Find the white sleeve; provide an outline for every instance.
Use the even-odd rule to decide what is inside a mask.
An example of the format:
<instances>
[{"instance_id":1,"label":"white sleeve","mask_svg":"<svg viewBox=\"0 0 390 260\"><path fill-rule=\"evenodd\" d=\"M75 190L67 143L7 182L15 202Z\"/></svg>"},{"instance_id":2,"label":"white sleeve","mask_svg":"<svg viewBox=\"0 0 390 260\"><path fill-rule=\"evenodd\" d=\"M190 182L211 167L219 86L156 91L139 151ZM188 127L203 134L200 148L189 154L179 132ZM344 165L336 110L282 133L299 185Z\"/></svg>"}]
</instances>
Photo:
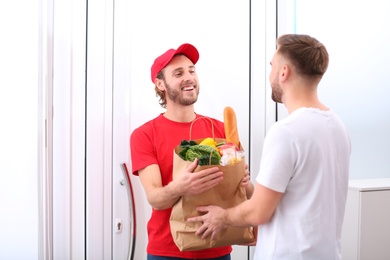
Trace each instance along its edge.
<instances>
[{"instance_id":1,"label":"white sleeve","mask_svg":"<svg viewBox=\"0 0 390 260\"><path fill-rule=\"evenodd\" d=\"M259 174L256 178L256 181L260 184L273 190L280 192L285 192L287 186L294 173L295 162L297 161L297 149L294 136L284 124L279 124L275 123L268 132L264 142Z\"/></svg>"}]
</instances>

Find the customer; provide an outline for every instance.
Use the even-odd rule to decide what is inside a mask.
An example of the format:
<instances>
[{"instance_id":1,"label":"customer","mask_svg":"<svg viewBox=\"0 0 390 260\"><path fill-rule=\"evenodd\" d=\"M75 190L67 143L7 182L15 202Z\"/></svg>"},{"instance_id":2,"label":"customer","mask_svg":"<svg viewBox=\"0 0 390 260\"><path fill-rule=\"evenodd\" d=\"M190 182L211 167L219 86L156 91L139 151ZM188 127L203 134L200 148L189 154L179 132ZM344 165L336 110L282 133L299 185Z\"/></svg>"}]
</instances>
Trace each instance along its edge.
<instances>
[{"instance_id":1,"label":"customer","mask_svg":"<svg viewBox=\"0 0 390 260\"><path fill-rule=\"evenodd\" d=\"M190 125L196 118L203 117L194 111L194 103L198 100L199 90L199 84L196 72L195 65L199 58L199 54L196 48L190 44L183 44L176 50L170 49L156 59L151 68L151 79L155 86L155 90L160 99L160 104L166 111L134 130L130 138L132 169L133 174L139 176L149 202L152 208L152 215L148 223L148 244L147 248L148 260L157 259L230 259L231 246L196 251L180 252L174 242L171 234L169 221L173 205L184 195L197 195L217 185L223 178L223 174L218 167L211 168L197 172L193 172L197 165L197 159L173 181L172 175L173 167L173 150L183 139L188 140L190 136ZM191 139L198 139L212 136L212 128L209 120L199 119L193 124ZM225 138L224 126L222 122L211 118L214 128L214 138ZM249 179L248 169L242 184L246 189L249 196L253 191L253 185Z\"/></svg>"},{"instance_id":2,"label":"customer","mask_svg":"<svg viewBox=\"0 0 390 260\"><path fill-rule=\"evenodd\" d=\"M259 225L257 242L254 259L326 259L341 259L340 239L347 192L351 148L350 140L345 127L337 115L320 101L317 94L317 87L328 66L328 53L323 44L308 35L290 35L281 36L277 41L277 48L271 63L272 69L269 78L272 90L272 99L285 105L289 113L288 117L277 122L272 126L265 138L259 172L256 181L255 189L251 199L233 208L224 210L216 206L199 207L198 210L207 214L188 220L205 222L195 233L203 237L214 236L227 225L245 227Z\"/></svg>"}]
</instances>

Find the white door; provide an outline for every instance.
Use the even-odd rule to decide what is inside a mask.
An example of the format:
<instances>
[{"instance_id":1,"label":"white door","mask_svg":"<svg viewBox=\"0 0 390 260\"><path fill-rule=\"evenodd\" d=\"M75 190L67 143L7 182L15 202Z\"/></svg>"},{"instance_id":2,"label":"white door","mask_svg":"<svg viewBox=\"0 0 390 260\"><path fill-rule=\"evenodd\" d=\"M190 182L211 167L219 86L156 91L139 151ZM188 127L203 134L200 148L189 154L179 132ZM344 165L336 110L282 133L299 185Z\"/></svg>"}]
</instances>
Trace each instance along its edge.
<instances>
[{"instance_id":1,"label":"white door","mask_svg":"<svg viewBox=\"0 0 390 260\"><path fill-rule=\"evenodd\" d=\"M121 163L126 162L131 173L129 142L130 133L137 127L164 111L159 105L154 90L154 86L150 79L150 68L155 58L170 48L175 48L186 42L194 44L201 53L197 68L201 88L199 100L195 106L196 112L223 120L223 110L225 106L231 106L236 110L241 140L249 152L250 88L250 38L249 1L234 0L202 1L193 2L178 0L168 1L149 0L145 1L115 1L114 38L113 103L113 220L123 220L123 232L113 234L113 259L123 259L129 242L128 228L128 202L125 189L119 182L123 178L120 168ZM138 177L130 176L135 195L135 199L137 222L135 259L146 259L146 250L147 240L146 225L151 211ZM232 259L247 259L248 247L235 247Z\"/></svg>"}]
</instances>

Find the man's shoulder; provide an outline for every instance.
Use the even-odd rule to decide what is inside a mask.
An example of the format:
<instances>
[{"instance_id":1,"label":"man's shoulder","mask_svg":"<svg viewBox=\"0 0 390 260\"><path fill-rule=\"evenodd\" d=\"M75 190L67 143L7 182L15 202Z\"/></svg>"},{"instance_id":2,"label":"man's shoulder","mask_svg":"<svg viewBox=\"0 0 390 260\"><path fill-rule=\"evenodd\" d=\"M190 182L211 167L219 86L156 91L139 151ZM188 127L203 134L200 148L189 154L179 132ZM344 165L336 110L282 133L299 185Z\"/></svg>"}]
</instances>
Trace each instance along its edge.
<instances>
[{"instance_id":1,"label":"man's shoulder","mask_svg":"<svg viewBox=\"0 0 390 260\"><path fill-rule=\"evenodd\" d=\"M146 134L152 132L154 128L161 115L158 116L150 120L145 122L139 126L134 129L131 134L131 136L137 136L141 134Z\"/></svg>"}]
</instances>

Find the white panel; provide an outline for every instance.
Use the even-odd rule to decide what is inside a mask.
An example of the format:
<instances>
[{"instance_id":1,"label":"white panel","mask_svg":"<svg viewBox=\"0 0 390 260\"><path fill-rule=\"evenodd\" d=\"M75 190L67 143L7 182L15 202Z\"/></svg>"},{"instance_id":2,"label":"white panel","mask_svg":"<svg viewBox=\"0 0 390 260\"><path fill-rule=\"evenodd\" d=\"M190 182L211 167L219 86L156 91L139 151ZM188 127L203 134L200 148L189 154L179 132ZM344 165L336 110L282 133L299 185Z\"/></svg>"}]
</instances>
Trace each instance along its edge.
<instances>
[{"instance_id":1,"label":"white panel","mask_svg":"<svg viewBox=\"0 0 390 260\"><path fill-rule=\"evenodd\" d=\"M43 117L37 113L42 112L42 107L39 108L40 93L38 84L39 58L38 54L39 18L39 0L26 0L22 1L0 1L0 22L1 32L0 53L0 84L1 88L0 101L0 116L1 120L0 135L0 252L0 259L38 259L38 173L38 160L42 159L43 154L38 154L38 150L42 152L44 143L40 142L38 130L42 130L42 122L37 121Z\"/></svg>"},{"instance_id":2,"label":"white panel","mask_svg":"<svg viewBox=\"0 0 390 260\"><path fill-rule=\"evenodd\" d=\"M53 256L53 221L52 170L52 147L52 133L51 129L53 128L52 115L53 63L53 0L40 0L39 17L39 62L39 96L40 122L41 126L39 132L38 141L43 144L39 149L39 157L38 162L39 166L38 183L38 190L39 232L38 241L39 259L51 259Z\"/></svg>"},{"instance_id":3,"label":"white panel","mask_svg":"<svg viewBox=\"0 0 390 260\"><path fill-rule=\"evenodd\" d=\"M87 90L86 161L86 257L89 259L112 259L112 152L112 97L113 43L113 1L110 0L88 1L87 64Z\"/></svg>"},{"instance_id":4,"label":"white panel","mask_svg":"<svg viewBox=\"0 0 390 260\"><path fill-rule=\"evenodd\" d=\"M70 58L71 54L71 37L70 14L71 10L70 5L62 0L54 5L54 25L55 37L53 41L54 46L53 50L53 111L56 111L53 115L53 213L53 242L53 257L61 257L70 258L70 232L69 228L70 218L70 196L71 192L70 187L70 168L71 154L70 149L71 135L70 131L71 119L71 96L70 87L71 62Z\"/></svg>"},{"instance_id":5,"label":"white panel","mask_svg":"<svg viewBox=\"0 0 390 260\"><path fill-rule=\"evenodd\" d=\"M359 245L360 259L387 259L390 255L390 249L389 245L390 237L390 226L389 222L390 218L390 190L377 190L379 191L362 192L361 199L361 220L359 228L360 228L360 243Z\"/></svg>"},{"instance_id":6,"label":"white panel","mask_svg":"<svg viewBox=\"0 0 390 260\"><path fill-rule=\"evenodd\" d=\"M275 104L271 98L271 89L269 83L270 63L275 49L276 29L276 3L272 0L264 1L251 1L251 86L250 95L251 99L250 138L250 167L251 177L254 182L260 168L260 163L264 138L269 127L275 122L275 113L276 115ZM253 259L254 251L254 247L250 247L249 259Z\"/></svg>"},{"instance_id":7,"label":"white panel","mask_svg":"<svg viewBox=\"0 0 390 260\"><path fill-rule=\"evenodd\" d=\"M70 219L71 217L70 232L71 259L80 259L85 258L85 236L84 232L85 228L85 98L85 79L86 27L86 0L68 0L72 7L72 20L71 27L72 33L71 37L72 41L71 46L71 66L72 70L70 75L71 81L71 123L71 141L70 145L71 159L71 173L70 180L71 196L70 200L71 206Z\"/></svg>"},{"instance_id":8,"label":"white panel","mask_svg":"<svg viewBox=\"0 0 390 260\"><path fill-rule=\"evenodd\" d=\"M84 176L85 142L85 36L86 20L85 1L71 0L56 1L53 7L54 25L53 41L47 44L53 49L53 58L52 62L53 70L47 73L53 73L52 97L48 95L48 102L53 101L53 108L49 107L49 115L53 114L53 118L48 118L48 126L52 122L53 129L47 129L53 137L52 143L48 142L49 149L52 145L53 157L52 169L48 169L52 173L53 209L53 258L84 258L84 232L85 180Z\"/></svg>"},{"instance_id":9,"label":"white panel","mask_svg":"<svg viewBox=\"0 0 390 260\"><path fill-rule=\"evenodd\" d=\"M341 237L342 253L343 258L347 260L358 259L359 234L360 233L359 226L360 220L361 200L360 202L361 196L361 192L355 190L349 189L347 197L346 206L342 231Z\"/></svg>"},{"instance_id":10,"label":"white panel","mask_svg":"<svg viewBox=\"0 0 390 260\"><path fill-rule=\"evenodd\" d=\"M112 206L113 220L118 219L122 219L122 231L117 234L114 224L113 237L113 259L127 259L128 254L131 246L130 239L132 216L129 215L129 209L131 202L128 200L125 186L121 186L120 182L124 177L120 167L120 163L126 163L130 171L129 158L130 158L129 151L129 122L129 103L130 101L128 84L129 78L129 69L128 64L130 57L130 50L128 47L129 35L128 31L129 21L129 1L125 0L115 0L114 19L114 62L113 85L114 90L113 95L113 155L112 174L113 178L112 187L113 191L112 198ZM143 194L138 178L130 176L132 185L137 195L136 206L139 212L145 212L142 208L143 206L139 199ZM136 247L143 247L145 242L141 240L146 230L139 228L135 230L140 239L136 239ZM147 216L138 214L137 226L143 226ZM137 256L133 259L146 259L146 257Z\"/></svg>"},{"instance_id":11,"label":"white panel","mask_svg":"<svg viewBox=\"0 0 390 260\"><path fill-rule=\"evenodd\" d=\"M251 134L250 138L251 152L251 166L252 178L255 178L259 170L263 141L267 131L271 125L275 122L275 104L271 98L271 88L269 83L270 63L275 49L276 29L275 23L276 21L276 4L272 0L261 2L253 2L251 10L252 14L251 19L251 88L250 92L251 104Z\"/></svg>"},{"instance_id":12,"label":"white panel","mask_svg":"<svg viewBox=\"0 0 390 260\"><path fill-rule=\"evenodd\" d=\"M342 245L342 253L343 259L349 260L356 259L387 259L390 254L389 242L390 240L390 225L389 221L390 217L390 187L386 184L390 183L390 178L380 178L376 179L368 179L350 180L341 241Z\"/></svg>"}]
</instances>

